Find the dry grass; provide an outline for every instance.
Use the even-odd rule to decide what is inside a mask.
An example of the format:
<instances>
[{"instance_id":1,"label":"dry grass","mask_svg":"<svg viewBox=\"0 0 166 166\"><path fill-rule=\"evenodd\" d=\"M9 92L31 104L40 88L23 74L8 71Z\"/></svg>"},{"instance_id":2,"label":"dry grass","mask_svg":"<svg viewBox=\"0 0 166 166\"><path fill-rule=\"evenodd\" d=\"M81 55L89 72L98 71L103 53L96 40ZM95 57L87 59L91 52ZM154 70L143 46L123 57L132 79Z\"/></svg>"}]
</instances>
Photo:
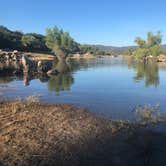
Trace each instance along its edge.
<instances>
[{"instance_id":1,"label":"dry grass","mask_svg":"<svg viewBox=\"0 0 166 166\"><path fill-rule=\"evenodd\" d=\"M75 54L70 58L75 59L81 59L79 58L86 59L93 59L97 57L96 55L90 54Z\"/></svg>"},{"instance_id":2,"label":"dry grass","mask_svg":"<svg viewBox=\"0 0 166 166\"><path fill-rule=\"evenodd\" d=\"M148 157L149 153L149 143L152 135L141 131L135 132L136 128L122 122L120 123L116 123L99 118L85 110L74 107L75 106L61 104L51 105L32 102L29 103L18 100L16 101L4 101L0 102L0 165L10 166L17 165L23 166L43 165L71 166L69 165L78 166L89 166L110 165L114 166L133 165L137 166L141 165L145 165L145 163L151 161ZM162 166L162 160L160 160L160 166ZM162 138L166 139L165 134ZM156 157L154 157L155 162Z\"/></svg>"},{"instance_id":3,"label":"dry grass","mask_svg":"<svg viewBox=\"0 0 166 166\"><path fill-rule=\"evenodd\" d=\"M30 59L34 61L38 61L42 60L40 61L45 60L49 60L47 61L51 60L54 60L55 57L53 55L49 54L36 53L30 52L25 52L25 54L27 54Z\"/></svg>"},{"instance_id":4,"label":"dry grass","mask_svg":"<svg viewBox=\"0 0 166 166\"><path fill-rule=\"evenodd\" d=\"M31 102L30 105L29 101L23 103L20 101L9 102L9 101L0 103L1 107L0 108L0 161L7 165L12 165L16 164L23 165L35 165L41 161L52 163L52 155L59 156L59 158L55 158L55 162L64 162L59 160L63 157L60 155L68 154L70 155L70 146L77 144L81 140L87 139L86 136L91 137L92 132L97 134L103 122L100 122L87 112L83 110L74 108L73 106L61 105L45 105L37 103ZM64 161L71 156L65 156ZM109 124L107 128L111 131Z\"/></svg>"}]
</instances>

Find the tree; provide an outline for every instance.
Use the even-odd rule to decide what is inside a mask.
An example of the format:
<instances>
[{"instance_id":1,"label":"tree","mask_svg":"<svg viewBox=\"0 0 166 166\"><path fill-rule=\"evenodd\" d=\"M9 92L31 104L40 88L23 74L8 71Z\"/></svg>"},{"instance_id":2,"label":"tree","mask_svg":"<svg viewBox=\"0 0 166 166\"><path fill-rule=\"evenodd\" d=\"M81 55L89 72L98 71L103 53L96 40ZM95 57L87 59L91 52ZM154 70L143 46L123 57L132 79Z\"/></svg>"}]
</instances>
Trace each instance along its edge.
<instances>
[{"instance_id":1,"label":"tree","mask_svg":"<svg viewBox=\"0 0 166 166\"><path fill-rule=\"evenodd\" d=\"M147 37L148 35L147 40L147 46L150 47L156 46L160 46L162 41L162 36L160 31L159 30L155 36L152 32L148 32L148 33Z\"/></svg>"},{"instance_id":2,"label":"tree","mask_svg":"<svg viewBox=\"0 0 166 166\"><path fill-rule=\"evenodd\" d=\"M49 51L49 50L45 44L45 36L39 34L33 33L28 33L23 35L21 40L22 42L22 44L25 50L32 51Z\"/></svg>"},{"instance_id":3,"label":"tree","mask_svg":"<svg viewBox=\"0 0 166 166\"><path fill-rule=\"evenodd\" d=\"M135 44L136 42L140 48L145 48L146 46L146 41L139 37L138 36L135 40Z\"/></svg>"},{"instance_id":4,"label":"tree","mask_svg":"<svg viewBox=\"0 0 166 166\"><path fill-rule=\"evenodd\" d=\"M21 40L23 45L26 47L32 45L34 44L32 43L35 43L36 38L32 35L30 35L26 34L28 35L23 35Z\"/></svg>"},{"instance_id":5,"label":"tree","mask_svg":"<svg viewBox=\"0 0 166 166\"><path fill-rule=\"evenodd\" d=\"M89 45L80 45L80 47L81 53L85 54L86 53L96 54L100 54L101 52L100 53L101 49L100 51L97 47Z\"/></svg>"},{"instance_id":6,"label":"tree","mask_svg":"<svg viewBox=\"0 0 166 166\"><path fill-rule=\"evenodd\" d=\"M131 56L132 55L134 51L133 48L129 48L127 51L127 54Z\"/></svg>"},{"instance_id":7,"label":"tree","mask_svg":"<svg viewBox=\"0 0 166 166\"><path fill-rule=\"evenodd\" d=\"M138 45L140 47L135 51L133 53L133 55L140 58L145 58L150 55L155 56L156 56L160 55L161 51L160 48L162 41L162 36L160 31L159 30L155 36L152 32L148 32L147 37L147 41L146 41L139 37L136 38L135 41Z\"/></svg>"},{"instance_id":8,"label":"tree","mask_svg":"<svg viewBox=\"0 0 166 166\"><path fill-rule=\"evenodd\" d=\"M73 51L78 50L78 44L73 40L68 32L64 32L63 30L59 30L55 25L53 29L48 28L46 31L46 43L47 47L51 49L57 57L59 61L63 60L71 53L73 53ZM77 46L77 50L76 48Z\"/></svg>"},{"instance_id":9,"label":"tree","mask_svg":"<svg viewBox=\"0 0 166 166\"><path fill-rule=\"evenodd\" d=\"M156 56L160 55L161 51L159 46L157 45L155 45L149 48L149 49L152 56Z\"/></svg>"},{"instance_id":10,"label":"tree","mask_svg":"<svg viewBox=\"0 0 166 166\"><path fill-rule=\"evenodd\" d=\"M21 32L17 31L12 31L3 26L0 26L0 48L3 49L16 49L24 51L50 51L45 44L45 36L41 35L42 34L31 33L27 33L25 34Z\"/></svg>"},{"instance_id":11,"label":"tree","mask_svg":"<svg viewBox=\"0 0 166 166\"><path fill-rule=\"evenodd\" d=\"M13 32L15 31L10 31L10 30L3 26L0 26L0 48L3 49L20 49L21 47L21 41L22 33L17 31Z\"/></svg>"}]
</instances>

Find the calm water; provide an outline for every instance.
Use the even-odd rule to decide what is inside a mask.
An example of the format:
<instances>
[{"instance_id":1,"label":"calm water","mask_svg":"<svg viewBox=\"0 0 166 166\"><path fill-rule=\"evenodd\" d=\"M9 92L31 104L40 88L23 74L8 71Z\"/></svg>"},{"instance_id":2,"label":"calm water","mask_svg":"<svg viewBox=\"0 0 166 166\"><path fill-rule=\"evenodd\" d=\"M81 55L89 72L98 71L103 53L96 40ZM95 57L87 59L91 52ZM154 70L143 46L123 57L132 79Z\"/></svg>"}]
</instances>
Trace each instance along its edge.
<instances>
[{"instance_id":1,"label":"calm water","mask_svg":"<svg viewBox=\"0 0 166 166\"><path fill-rule=\"evenodd\" d=\"M102 115L116 119L133 119L133 110L137 105L151 104L153 105L160 104L160 108L162 112L166 111L166 68L162 68L155 64L150 64L146 65L142 63L134 62L129 62L126 60L118 58L105 58L101 59L81 60L71 61L64 65L69 72L66 74L60 74L56 76L51 77L37 76L31 76L25 75L20 77L12 75L10 76L0 76L0 97L4 96L10 98L14 98L19 97L24 98L31 95L38 94L42 95L41 99L42 101L52 103L68 103L73 104L87 108L91 111L96 113Z\"/></svg>"}]
</instances>

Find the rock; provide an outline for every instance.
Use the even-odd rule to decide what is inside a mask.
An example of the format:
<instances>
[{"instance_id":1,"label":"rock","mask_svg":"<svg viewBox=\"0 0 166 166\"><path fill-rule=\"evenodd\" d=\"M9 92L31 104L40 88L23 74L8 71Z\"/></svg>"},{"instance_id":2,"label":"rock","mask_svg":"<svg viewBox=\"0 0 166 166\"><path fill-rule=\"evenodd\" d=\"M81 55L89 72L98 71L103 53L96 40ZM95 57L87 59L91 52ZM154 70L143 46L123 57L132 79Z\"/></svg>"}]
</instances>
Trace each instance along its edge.
<instances>
[{"instance_id":1,"label":"rock","mask_svg":"<svg viewBox=\"0 0 166 166\"><path fill-rule=\"evenodd\" d=\"M12 52L6 52L6 55L9 55L11 58Z\"/></svg>"},{"instance_id":2,"label":"rock","mask_svg":"<svg viewBox=\"0 0 166 166\"><path fill-rule=\"evenodd\" d=\"M166 62L166 59L161 57L157 59L157 62Z\"/></svg>"},{"instance_id":3,"label":"rock","mask_svg":"<svg viewBox=\"0 0 166 166\"><path fill-rule=\"evenodd\" d=\"M6 56L5 54L5 60L9 61L11 57L11 56L7 54Z\"/></svg>"},{"instance_id":4,"label":"rock","mask_svg":"<svg viewBox=\"0 0 166 166\"><path fill-rule=\"evenodd\" d=\"M52 65L50 62L47 62L39 61L37 65L37 69L39 73L43 73L44 72L45 73L49 71L51 69Z\"/></svg>"},{"instance_id":5,"label":"rock","mask_svg":"<svg viewBox=\"0 0 166 166\"><path fill-rule=\"evenodd\" d=\"M15 49L12 53L11 57L13 61L19 61L21 59L22 55L21 53L20 53L16 50Z\"/></svg>"},{"instance_id":6,"label":"rock","mask_svg":"<svg viewBox=\"0 0 166 166\"><path fill-rule=\"evenodd\" d=\"M38 72L40 72L42 68L43 64L42 66L42 61L38 61L37 68L38 68Z\"/></svg>"},{"instance_id":7,"label":"rock","mask_svg":"<svg viewBox=\"0 0 166 166\"><path fill-rule=\"evenodd\" d=\"M19 53L16 49L15 51L14 49L13 54L18 55Z\"/></svg>"},{"instance_id":8,"label":"rock","mask_svg":"<svg viewBox=\"0 0 166 166\"><path fill-rule=\"evenodd\" d=\"M0 55L0 60L4 60L6 55L4 52L1 52Z\"/></svg>"},{"instance_id":9,"label":"rock","mask_svg":"<svg viewBox=\"0 0 166 166\"><path fill-rule=\"evenodd\" d=\"M166 55L161 54L159 57L158 55L157 62L166 62Z\"/></svg>"},{"instance_id":10,"label":"rock","mask_svg":"<svg viewBox=\"0 0 166 166\"><path fill-rule=\"evenodd\" d=\"M25 55L23 55L21 59L23 67L23 72L26 73L27 73L31 70L33 70L33 64L31 60Z\"/></svg>"},{"instance_id":11,"label":"rock","mask_svg":"<svg viewBox=\"0 0 166 166\"><path fill-rule=\"evenodd\" d=\"M56 69L52 69L48 71L47 74L48 75L54 75L58 74L58 71Z\"/></svg>"},{"instance_id":12,"label":"rock","mask_svg":"<svg viewBox=\"0 0 166 166\"><path fill-rule=\"evenodd\" d=\"M12 60L15 61L19 61L21 57L21 56L14 54Z\"/></svg>"}]
</instances>

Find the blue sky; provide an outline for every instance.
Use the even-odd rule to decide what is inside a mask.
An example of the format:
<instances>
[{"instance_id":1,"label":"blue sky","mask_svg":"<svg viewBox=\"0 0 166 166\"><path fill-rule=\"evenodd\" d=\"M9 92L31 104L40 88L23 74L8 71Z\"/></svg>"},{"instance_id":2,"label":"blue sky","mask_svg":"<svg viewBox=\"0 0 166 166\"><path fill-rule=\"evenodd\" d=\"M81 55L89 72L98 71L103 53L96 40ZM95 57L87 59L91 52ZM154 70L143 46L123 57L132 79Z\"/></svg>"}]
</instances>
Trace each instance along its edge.
<instances>
[{"instance_id":1,"label":"blue sky","mask_svg":"<svg viewBox=\"0 0 166 166\"><path fill-rule=\"evenodd\" d=\"M51 27L55 25L65 30L70 32L71 36L77 41L81 43L98 44L110 45L117 46L122 46L133 45L134 38L137 36L146 37L146 33L149 31L155 32L159 30L163 33L163 43L166 43L166 0L0 0L1 7L0 12L0 24L5 26L13 30L20 30L24 32L35 32L45 34L45 30L47 27Z\"/></svg>"}]
</instances>

